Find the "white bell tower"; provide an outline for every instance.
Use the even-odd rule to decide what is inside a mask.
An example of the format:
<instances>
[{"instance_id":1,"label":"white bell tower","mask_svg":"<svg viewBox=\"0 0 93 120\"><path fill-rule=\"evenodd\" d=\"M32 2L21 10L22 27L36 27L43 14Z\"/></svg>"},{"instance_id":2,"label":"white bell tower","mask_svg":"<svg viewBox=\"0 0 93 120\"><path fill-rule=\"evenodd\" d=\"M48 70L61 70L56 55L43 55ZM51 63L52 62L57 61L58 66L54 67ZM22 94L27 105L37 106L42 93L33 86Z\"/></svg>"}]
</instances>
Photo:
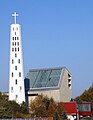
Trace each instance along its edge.
<instances>
[{"instance_id":1,"label":"white bell tower","mask_svg":"<svg viewBox=\"0 0 93 120\"><path fill-rule=\"evenodd\" d=\"M10 29L10 64L9 79L9 100L14 100L18 103L20 104L24 101L25 103L25 94L24 79L23 65L22 50L21 31L21 27L20 25L16 23L16 18L18 15L17 13L16 15L16 11L14 14L11 15L14 16L14 24L11 24Z\"/></svg>"}]
</instances>

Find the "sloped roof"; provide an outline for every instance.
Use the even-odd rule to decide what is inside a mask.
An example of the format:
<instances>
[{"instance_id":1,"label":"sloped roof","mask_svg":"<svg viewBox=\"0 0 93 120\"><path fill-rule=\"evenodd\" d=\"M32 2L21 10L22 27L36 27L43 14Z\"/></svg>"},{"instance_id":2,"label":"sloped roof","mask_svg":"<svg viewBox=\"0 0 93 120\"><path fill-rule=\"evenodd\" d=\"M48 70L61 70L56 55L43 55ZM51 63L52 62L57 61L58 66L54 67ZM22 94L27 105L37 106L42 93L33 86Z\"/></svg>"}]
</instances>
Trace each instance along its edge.
<instances>
[{"instance_id":1,"label":"sloped roof","mask_svg":"<svg viewBox=\"0 0 93 120\"><path fill-rule=\"evenodd\" d=\"M59 87L60 79L62 75L62 73L63 67L58 67L60 68L56 68L42 69L33 69L28 71L30 72L28 72L26 77L25 80L25 84L26 90L30 90L41 89L58 88Z\"/></svg>"}]
</instances>

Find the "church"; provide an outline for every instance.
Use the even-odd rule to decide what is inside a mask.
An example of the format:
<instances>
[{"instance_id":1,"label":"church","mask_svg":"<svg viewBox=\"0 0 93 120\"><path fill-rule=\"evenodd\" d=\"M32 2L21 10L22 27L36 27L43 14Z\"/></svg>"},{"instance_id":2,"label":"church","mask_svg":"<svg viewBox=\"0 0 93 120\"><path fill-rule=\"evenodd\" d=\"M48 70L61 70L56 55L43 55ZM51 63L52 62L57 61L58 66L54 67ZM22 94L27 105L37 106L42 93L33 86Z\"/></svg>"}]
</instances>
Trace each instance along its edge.
<instances>
[{"instance_id":1,"label":"church","mask_svg":"<svg viewBox=\"0 0 93 120\"><path fill-rule=\"evenodd\" d=\"M9 100L14 100L18 103L21 104L23 101L28 103L29 106L31 100L32 100L37 96L42 94L49 97L54 99L57 102L68 102L71 100L72 96L72 75L66 67L60 67L48 68L34 69L30 69L27 74L24 80L24 71L22 53L22 46L21 31L21 27L18 23L17 25L16 17L19 15L15 12L15 13L11 15L14 17L14 25L13 23L10 27L10 62L9 81Z\"/></svg>"}]
</instances>

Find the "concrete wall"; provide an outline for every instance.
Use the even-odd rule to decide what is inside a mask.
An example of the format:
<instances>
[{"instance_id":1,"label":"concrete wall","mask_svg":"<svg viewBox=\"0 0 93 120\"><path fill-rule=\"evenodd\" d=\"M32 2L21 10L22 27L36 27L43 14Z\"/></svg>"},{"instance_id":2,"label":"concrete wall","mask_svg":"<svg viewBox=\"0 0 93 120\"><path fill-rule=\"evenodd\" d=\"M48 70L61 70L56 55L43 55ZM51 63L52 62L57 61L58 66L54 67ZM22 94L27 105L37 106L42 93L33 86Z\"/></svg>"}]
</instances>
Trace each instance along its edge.
<instances>
[{"instance_id":1,"label":"concrete wall","mask_svg":"<svg viewBox=\"0 0 93 120\"><path fill-rule=\"evenodd\" d=\"M59 88L52 89L46 90L48 89L44 90L46 89L38 90L36 90L28 91L28 96L29 94L28 99L28 101L29 105L31 100L32 100L38 95L36 94L41 95L42 93L45 97L47 95L50 99L51 97L57 102L69 102L71 100L72 96L72 76L66 68L64 68L60 77L60 79ZM70 83L71 86L69 86ZM35 94L36 96L34 96Z\"/></svg>"}]
</instances>

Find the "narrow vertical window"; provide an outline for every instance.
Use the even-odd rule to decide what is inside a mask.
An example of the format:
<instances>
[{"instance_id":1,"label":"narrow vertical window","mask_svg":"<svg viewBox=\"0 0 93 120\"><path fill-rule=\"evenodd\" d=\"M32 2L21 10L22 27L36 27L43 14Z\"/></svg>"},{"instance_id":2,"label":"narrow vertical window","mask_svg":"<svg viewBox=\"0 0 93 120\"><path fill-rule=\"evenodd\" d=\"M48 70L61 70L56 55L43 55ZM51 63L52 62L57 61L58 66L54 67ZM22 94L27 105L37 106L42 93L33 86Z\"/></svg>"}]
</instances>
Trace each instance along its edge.
<instances>
[{"instance_id":1,"label":"narrow vertical window","mask_svg":"<svg viewBox=\"0 0 93 120\"><path fill-rule=\"evenodd\" d=\"M15 50L16 52L16 47Z\"/></svg>"},{"instance_id":2,"label":"narrow vertical window","mask_svg":"<svg viewBox=\"0 0 93 120\"><path fill-rule=\"evenodd\" d=\"M15 66L15 70L17 70L17 66Z\"/></svg>"},{"instance_id":3,"label":"narrow vertical window","mask_svg":"<svg viewBox=\"0 0 93 120\"><path fill-rule=\"evenodd\" d=\"M17 40L19 40L19 37L17 37Z\"/></svg>"},{"instance_id":4,"label":"narrow vertical window","mask_svg":"<svg viewBox=\"0 0 93 120\"><path fill-rule=\"evenodd\" d=\"M11 87L11 92L13 92L13 87Z\"/></svg>"},{"instance_id":5,"label":"narrow vertical window","mask_svg":"<svg viewBox=\"0 0 93 120\"><path fill-rule=\"evenodd\" d=\"M19 47L18 50L19 52Z\"/></svg>"},{"instance_id":6,"label":"narrow vertical window","mask_svg":"<svg viewBox=\"0 0 93 120\"><path fill-rule=\"evenodd\" d=\"M12 64L14 64L14 60L12 58Z\"/></svg>"},{"instance_id":7,"label":"narrow vertical window","mask_svg":"<svg viewBox=\"0 0 93 120\"><path fill-rule=\"evenodd\" d=\"M18 47L19 46L19 42L17 42Z\"/></svg>"},{"instance_id":8,"label":"narrow vertical window","mask_svg":"<svg viewBox=\"0 0 93 120\"><path fill-rule=\"evenodd\" d=\"M20 63L20 59L18 59L18 63Z\"/></svg>"},{"instance_id":9,"label":"narrow vertical window","mask_svg":"<svg viewBox=\"0 0 93 120\"><path fill-rule=\"evenodd\" d=\"M22 87L20 85L20 93L22 91Z\"/></svg>"},{"instance_id":10,"label":"narrow vertical window","mask_svg":"<svg viewBox=\"0 0 93 120\"><path fill-rule=\"evenodd\" d=\"M14 48L12 48L12 51L14 51Z\"/></svg>"},{"instance_id":11,"label":"narrow vertical window","mask_svg":"<svg viewBox=\"0 0 93 120\"><path fill-rule=\"evenodd\" d=\"M13 78L13 71L11 75L12 75Z\"/></svg>"},{"instance_id":12,"label":"narrow vertical window","mask_svg":"<svg viewBox=\"0 0 93 120\"><path fill-rule=\"evenodd\" d=\"M14 32L14 28L13 26L13 30Z\"/></svg>"},{"instance_id":13,"label":"narrow vertical window","mask_svg":"<svg viewBox=\"0 0 93 120\"><path fill-rule=\"evenodd\" d=\"M14 40L14 36L12 39Z\"/></svg>"},{"instance_id":14,"label":"narrow vertical window","mask_svg":"<svg viewBox=\"0 0 93 120\"><path fill-rule=\"evenodd\" d=\"M17 80L16 78L15 83L17 86Z\"/></svg>"},{"instance_id":15,"label":"narrow vertical window","mask_svg":"<svg viewBox=\"0 0 93 120\"><path fill-rule=\"evenodd\" d=\"M15 34L16 36L16 31Z\"/></svg>"},{"instance_id":16,"label":"narrow vertical window","mask_svg":"<svg viewBox=\"0 0 93 120\"><path fill-rule=\"evenodd\" d=\"M15 57L17 57L17 54L15 52Z\"/></svg>"},{"instance_id":17,"label":"narrow vertical window","mask_svg":"<svg viewBox=\"0 0 93 120\"><path fill-rule=\"evenodd\" d=\"M16 43L15 41L15 45L16 47Z\"/></svg>"},{"instance_id":18,"label":"narrow vertical window","mask_svg":"<svg viewBox=\"0 0 93 120\"><path fill-rule=\"evenodd\" d=\"M16 41L16 36L15 39Z\"/></svg>"},{"instance_id":19,"label":"narrow vertical window","mask_svg":"<svg viewBox=\"0 0 93 120\"><path fill-rule=\"evenodd\" d=\"M12 42L12 46L14 46L14 42Z\"/></svg>"},{"instance_id":20,"label":"narrow vertical window","mask_svg":"<svg viewBox=\"0 0 93 120\"><path fill-rule=\"evenodd\" d=\"M18 95L15 96L17 100L18 96Z\"/></svg>"},{"instance_id":21,"label":"narrow vertical window","mask_svg":"<svg viewBox=\"0 0 93 120\"><path fill-rule=\"evenodd\" d=\"M18 30L18 27L15 29Z\"/></svg>"},{"instance_id":22,"label":"narrow vertical window","mask_svg":"<svg viewBox=\"0 0 93 120\"><path fill-rule=\"evenodd\" d=\"M19 77L21 77L21 72L19 72Z\"/></svg>"}]
</instances>

